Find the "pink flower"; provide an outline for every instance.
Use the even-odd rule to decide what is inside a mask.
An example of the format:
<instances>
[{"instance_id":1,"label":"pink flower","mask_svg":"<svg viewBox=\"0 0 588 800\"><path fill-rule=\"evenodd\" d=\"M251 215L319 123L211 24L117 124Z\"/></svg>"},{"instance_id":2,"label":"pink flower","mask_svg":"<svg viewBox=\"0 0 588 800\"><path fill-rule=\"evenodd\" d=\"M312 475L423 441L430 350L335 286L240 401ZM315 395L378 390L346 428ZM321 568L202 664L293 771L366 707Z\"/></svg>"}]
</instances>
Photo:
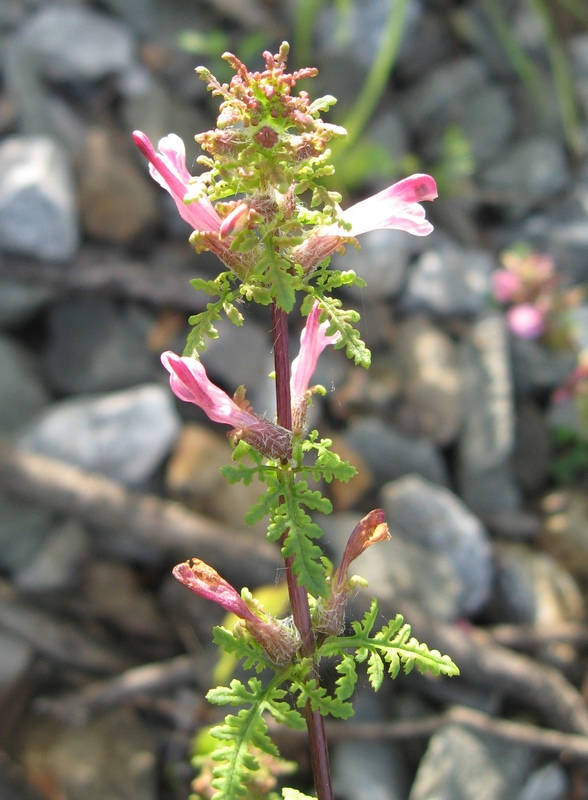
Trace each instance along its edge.
<instances>
[{"instance_id":1,"label":"pink flower","mask_svg":"<svg viewBox=\"0 0 588 800\"><path fill-rule=\"evenodd\" d=\"M221 231L223 221L206 195L200 191L201 181L191 176L186 167L185 147L182 139L175 134L170 134L158 141L159 152L156 152L148 137L140 131L134 131L133 137L136 144L148 161L150 174L173 198L180 215L194 230L192 241L198 247L210 250L241 278L245 278L255 266L256 256L254 252L246 253L235 252L230 249L233 219L227 220ZM190 199L198 196L197 200Z\"/></svg>"},{"instance_id":2,"label":"pink flower","mask_svg":"<svg viewBox=\"0 0 588 800\"><path fill-rule=\"evenodd\" d=\"M493 272L492 277L493 292L497 301L501 303L510 303L515 299L516 295L520 293L523 288L523 282L520 276L507 269L498 269Z\"/></svg>"},{"instance_id":3,"label":"pink flower","mask_svg":"<svg viewBox=\"0 0 588 800\"><path fill-rule=\"evenodd\" d=\"M342 213L343 220L352 226L349 230L335 224L319 228L300 245L294 249L292 254L297 263L302 266L305 273L311 272L327 257L337 250L347 237L354 237L376 229L399 229L418 236L425 236L432 232L433 225L425 219L425 209L420 205L421 201L434 200L437 196L437 189L435 181L431 176L424 174L415 174L352 206Z\"/></svg>"},{"instance_id":4,"label":"pink flower","mask_svg":"<svg viewBox=\"0 0 588 800\"><path fill-rule=\"evenodd\" d=\"M319 321L321 310L319 303L315 301L300 337L300 350L298 355L292 363L291 380L290 379L293 429L296 433L304 428L306 413L306 407L310 399L311 392L309 388L310 380L316 368L319 356L327 345L336 343L342 335L338 332L332 335L327 335L328 321L321 323Z\"/></svg>"},{"instance_id":5,"label":"pink flower","mask_svg":"<svg viewBox=\"0 0 588 800\"><path fill-rule=\"evenodd\" d=\"M211 567L204 562L195 558L188 562L182 563L174 567L173 572L174 577L198 595L219 605L226 611L234 614L244 620L258 623L259 619L246 604L238 592Z\"/></svg>"},{"instance_id":6,"label":"pink flower","mask_svg":"<svg viewBox=\"0 0 588 800\"><path fill-rule=\"evenodd\" d=\"M545 323L543 313L534 305L530 303L521 303L510 308L506 313L506 318L507 324L511 331L517 336L524 339L535 339L540 337L545 331Z\"/></svg>"},{"instance_id":7,"label":"pink flower","mask_svg":"<svg viewBox=\"0 0 588 800\"><path fill-rule=\"evenodd\" d=\"M291 444L291 432L260 417L240 406L221 389L210 381L201 362L195 358L178 356L169 350L161 355L161 361L170 374L170 386L175 395L180 399L194 404L201 408L209 418L215 422L229 425L236 430L237 434L264 455L270 458L283 458L289 455Z\"/></svg>"},{"instance_id":8,"label":"pink flower","mask_svg":"<svg viewBox=\"0 0 588 800\"><path fill-rule=\"evenodd\" d=\"M173 572L174 577L200 597L217 603L226 611L234 614L242 620L247 631L263 647L271 661L278 666L283 666L291 660L300 644L300 636L289 620L280 621L264 613L261 608L258 615L247 605L238 592L211 567L203 561L194 558L189 562L182 563L174 567Z\"/></svg>"},{"instance_id":9,"label":"pink flower","mask_svg":"<svg viewBox=\"0 0 588 800\"><path fill-rule=\"evenodd\" d=\"M420 205L420 201L432 201L438 196L436 184L431 176L424 174L415 174L396 183L376 194L355 204L342 213L345 222L351 223L351 230L347 232L335 225L327 229L332 235L357 236L376 229L394 229L403 230L414 235L423 236L430 234L434 227L425 218L425 209Z\"/></svg>"},{"instance_id":10,"label":"pink flower","mask_svg":"<svg viewBox=\"0 0 588 800\"><path fill-rule=\"evenodd\" d=\"M168 191L174 200L181 216L194 230L219 233L221 220L214 207L206 195L197 201L186 203L185 199L188 194L194 194L194 187L199 181L192 177L186 167L185 147L181 138L172 133L161 139L158 144L159 152L156 152L149 138L142 131L134 131L133 136L135 143L149 162L149 171L152 178Z\"/></svg>"},{"instance_id":11,"label":"pink flower","mask_svg":"<svg viewBox=\"0 0 588 800\"><path fill-rule=\"evenodd\" d=\"M348 540L340 565L331 578L329 596L318 600L313 617L313 628L324 635L336 635L340 633L344 626L345 609L348 597L353 588L353 581L347 581L347 574L351 563L373 544L390 539L390 535L383 509L375 509L362 518L355 527Z\"/></svg>"}]
</instances>

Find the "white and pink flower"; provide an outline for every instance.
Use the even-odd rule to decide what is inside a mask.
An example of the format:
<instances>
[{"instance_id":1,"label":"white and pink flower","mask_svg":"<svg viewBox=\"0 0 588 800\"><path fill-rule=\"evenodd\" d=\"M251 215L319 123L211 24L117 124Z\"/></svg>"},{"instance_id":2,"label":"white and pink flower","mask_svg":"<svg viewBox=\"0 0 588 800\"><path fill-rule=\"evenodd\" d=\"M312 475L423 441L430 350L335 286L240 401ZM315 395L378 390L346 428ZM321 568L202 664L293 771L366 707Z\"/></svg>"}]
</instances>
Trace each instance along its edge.
<instances>
[{"instance_id":1,"label":"white and pink flower","mask_svg":"<svg viewBox=\"0 0 588 800\"><path fill-rule=\"evenodd\" d=\"M308 274L342 245L345 240L376 229L400 229L419 237L432 233L433 226L426 218L421 202L434 200L438 195L435 180L427 174L414 174L353 205L342 213L342 219L350 228L335 224L319 227L310 233L303 243L292 249L292 257ZM252 265L244 255L230 250L230 234L238 230L243 221L244 210L239 206L235 213L223 221L206 195L199 191L199 179L191 176L187 169L184 143L176 134L170 134L160 140L156 151L146 134L136 130L132 138L148 160L151 175L173 198L181 216L201 237L203 244L240 275L246 274Z\"/></svg>"},{"instance_id":2,"label":"white and pink flower","mask_svg":"<svg viewBox=\"0 0 588 800\"><path fill-rule=\"evenodd\" d=\"M231 426L239 437L246 441L267 457L275 459L287 457L291 448L291 433L284 428L258 416L240 405L220 388L211 382L202 363L196 358L179 356L170 351L162 353L161 361L170 374L170 385L173 392L179 399L198 405L212 421Z\"/></svg>"},{"instance_id":3,"label":"white and pink flower","mask_svg":"<svg viewBox=\"0 0 588 800\"><path fill-rule=\"evenodd\" d=\"M300 350L298 355L292 362L290 385L293 428L295 433L300 432L304 429L306 414L306 409L313 391L309 387L310 381L318 363L318 358L327 345L336 343L340 338L340 332L327 336L328 321L320 322L321 309L319 303L315 301L300 337Z\"/></svg>"}]
</instances>

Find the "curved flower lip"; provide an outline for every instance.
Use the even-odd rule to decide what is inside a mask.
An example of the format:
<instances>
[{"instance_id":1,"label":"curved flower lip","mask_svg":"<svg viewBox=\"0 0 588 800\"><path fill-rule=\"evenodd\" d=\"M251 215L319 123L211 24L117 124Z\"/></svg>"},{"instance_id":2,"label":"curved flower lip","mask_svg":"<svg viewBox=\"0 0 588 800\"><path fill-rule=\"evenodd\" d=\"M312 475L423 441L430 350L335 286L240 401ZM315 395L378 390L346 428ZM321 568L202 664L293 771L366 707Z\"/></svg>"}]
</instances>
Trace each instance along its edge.
<instances>
[{"instance_id":1,"label":"curved flower lip","mask_svg":"<svg viewBox=\"0 0 588 800\"><path fill-rule=\"evenodd\" d=\"M387 540L391 538L385 519L385 512L381 509L374 509L365 516L358 522L350 536L339 567L334 574L332 584L335 592L340 592L344 588L348 570L352 562L357 558L368 548L375 543Z\"/></svg>"},{"instance_id":2,"label":"curved flower lip","mask_svg":"<svg viewBox=\"0 0 588 800\"><path fill-rule=\"evenodd\" d=\"M241 408L225 392L210 381L201 362L194 358L178 356L169 350L161 355L161 361L170 374L170 385L175 395L182 400L198 405L206 414L213 421L230 425L235 428L244 428L256 425L261 421L256 415Z\"/></svg>"},{"instance_id":3,"label":"curved flower lip","mask_svg":"<svg viewBox=\"0 0 588 800\"><path fill-rule=\"evenodd\" d=\"M172 133L161 139L158 144L159 152L157 152L146 134L140 131L133 131L134 142L149 162L149 169L151 177L167 190L174 200L180 216L196 231L219 233L221 220L209 199L205 196L194 202L186 202L186 195L194 195L194 184L199 180L192 177L186 167L186 158L184 142L180 137Z\"/></svg>"},{"instance_id":4,"label":"curved flower lip","mask_svg":"<svg viewBox=\"0 0 588 800\"><path fill-rule=\"evenodd\" d=\"M233 613L240 618L258 624L260 620L245 603L238 592L211 567L206 563L194 558L189 562L184 562L174 567L172 571L175 578L199 596L212 601L221 606L225 611Z\"/></svg>"},{"instance_id":5,"label":"curved flower lip","mask_svg":"<svg viewBox=\"0 0 588 800\"><path fill-rule=\"evenodd\" d=\"M339 227L339 235L356 236L369 231L379 229L400 229L417 236L425 236L432 232L433 226L425 217L425 209L420 205L420 201L433 201L438 195L435 180L428 174L415 174L396 183L376 194L355 204L343 212L343 220L351 225L351 229L346 232ZM327 232L332 233L330 227Z\"/></svg>"},{"instance_id":6,"label":"curved flower lip","mask_svg":"<svg viewBox=\"0 0 588 800\"><path fill-rule=\"evenodd\" d=\"M291 370L291 392L293 403L303 396L308 389L311 378L316 368L319 356L327 345L336 343L341 337L339 332L329 336L325 335L328 327L328 322L319 323L321 311L319 303L315 301L300 337L300 350L298 356L293 360Z\"/></svg>"},{"instance_id":7,"label":"curved flower lip","mask_svg":"<svg viewBox=\"0 0 588 800\"><path fill-rule=\"evenodd\" d=\"M243 439L261 453L269 458L288 458L291 452L292 432L259 416L239 405L221 389L209 380L204 367L200 361L191 357L181 357L167 350L161 357L161 361L170 374L170 385L173 392L180 400L193 403L201 408L212 421L229 425L235 430L239 438Z\"/></svg>"}]
</instances>

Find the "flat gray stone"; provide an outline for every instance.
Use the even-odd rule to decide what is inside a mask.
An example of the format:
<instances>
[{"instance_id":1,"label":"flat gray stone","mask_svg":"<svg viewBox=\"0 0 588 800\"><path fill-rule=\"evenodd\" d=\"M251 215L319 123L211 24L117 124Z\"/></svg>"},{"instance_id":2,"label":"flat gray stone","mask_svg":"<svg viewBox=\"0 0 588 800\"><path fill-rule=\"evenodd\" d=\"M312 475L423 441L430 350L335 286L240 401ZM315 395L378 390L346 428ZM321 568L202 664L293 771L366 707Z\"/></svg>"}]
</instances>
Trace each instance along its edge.
<instances>
[{"instance_id":1,"label":"flat gray stone","mask_svg":"<svg viewBox=\"0 0 588 800\"><path fill-rule=\"evenodd\" d=\"M460 499L447 489L434 485L414 474L386 484L381 493L381 501L392 536L396 532L407 541L448 561L460 584L458 607L463 614L474 614L482 608L489 595L493 573L491 547L489 537L481 522L464 506Z\"/></svg>"},{"instance_id":2,"label":"flat gray stone","mask_svg":"<svg viewBox=\"0 0 588 800\"><path fill-rule=\"evenodd\" d=\"M134 40L128 28L114 18L85 7L62 4L52 4L43 8L27 20L21 31L22 38L36 58L41 70L55 80L98 80L110 74L120 74L131 67L134 57Z\"/></svg>"},{"instance_id":3,"label":"flat gray stone","mask_svg":"<svg viewBox=\"0 0 588 800\"><path fill-rule=\"evenodd\" d=\"M502 740L452 724L443 727L435 733L429 742L426 753L421 761L408 800L498 800L504 800L508 797L516 797L529 771L532 758L531 750L527 747Z\"/></svg>"},{"instance_id":4,"label":"flat gray stone","mask_svg":"<svg viewBox=\"0 0 588 800\"><path fill-rule=\"evenodd\" d=\"M52 405L16 440L20 448L61 460L92 472L96 472L130 485L140 484L150 477L171 449L179 430L180 423L170 390L162 385L149 384L109 394L69 399Z\"/></svg>"},{"instance_id":5,"label":"flat gray stone","mask_svg":"<svg viewBox=\"0 0 588 800\"><path fill-rule=\"evenodd\" d=\"M31 256L44 260L57 261L70 259L77 250L79 238L76 207L76 199L71 166L68 156L62 147L47 137L36 137L12 136L0 143L0 248L8 252Z\"/></svg>"}]
</instances>

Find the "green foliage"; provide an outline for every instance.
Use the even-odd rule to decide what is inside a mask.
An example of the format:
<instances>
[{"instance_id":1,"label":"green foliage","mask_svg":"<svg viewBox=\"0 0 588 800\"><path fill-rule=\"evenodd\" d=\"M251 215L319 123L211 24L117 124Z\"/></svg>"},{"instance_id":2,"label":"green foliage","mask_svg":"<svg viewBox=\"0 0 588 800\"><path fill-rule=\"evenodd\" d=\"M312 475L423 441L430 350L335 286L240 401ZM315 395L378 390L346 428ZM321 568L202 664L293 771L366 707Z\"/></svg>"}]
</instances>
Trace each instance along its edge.
<instances>
[{"instance_id":1,"label":"green foliage","mask_svg":"<svg viewBox=\"0 0 588 800\"><path fill-rule=\"evenodd\" d=\"M302 314L308 314L315 300L319 301L322 311L321 318L325 318L330 322L326 334L331 335L339 332L341 339L333 346L337 349L345 348L347 357L367 369L371 362L371 353L362 340L359 332L354 326L360 319L359 313L354 310L347 310L342 308L342 301L326 293L342 286L365 286L365 281L352 270L344 271L327 269L328 264L324 263L313 274L313 287L306 287L307 295L302 305Z\"/></svg>"},{"instance_id":2,"label":"green foliage","mask_svg":"<svg viewBox=\"0 0 588 800\"><path fill-rule=\"evenodd\" d=\"M452 676L460 674L458 668L448 656L442 655L436 650L430 650L426 644L418 642L411 634L411 629L399 613L394 620L389 622L376 634L371 634L379 611L377 601L373 598L371 606L361 622L355 620L352 624L353 634L349 636L329 637L319 649L319 654L327 656L354 649L356 662L368 661L368 676L373 689L379 689L383 678L383 667L385 663L392 678L396 677L401 666L406 674L410 673L415 666L420 673L428 671L437 676L441 674Z\"/></svg>"},{"instance_id":3,"label":"green foliage","mask_svg":"<svg viewBox=\"0 0 588 800\"><path fill-rule=\"evenodd\" d=\"M562 426L553 431L552 435L555 451L551 466L551 473L558 484L566 486L571 484L580 479L588 473L588 437L579 435L576 431Z\"/></svg>"},{"instance_id":4,"label":"green foliage","mask_svg":"<svg viewBox=\"0 0 588 800\"><path fill-rule=\"evenodd\" d=\"M346 483L357 474L356 468L347 461L343 461L339 455L331 450L332 440L328 438L318 439L319 432L314 429L300 445L300 449L302 453L316 452L315 464L307 467L309 473L315 481L323 480L329 483L335 478L340 481Z\"/></svg>"},{"instance_id":5,"label":"green foliage","mask_svg":"<svg viewBox=\"0 0 588 800\"><path fill-rule=\"evenodd\" d=\"M276 722L301 731L305 726L304 716L299 710L307 706L325 716L348 720L353 714L352 698L358 678L357 665L366 663L370 684L376 692L381 686L386 668L391 677L396 677L401 666L407 674L416 666L419 672L429 671L434 675L456 675L460 673L449 657L429 648L412 637L410 628L399 614L374 634L373 630L379 613L375 598L362 620L352 622L352 635L327 638L318 648L314 658L301 658L294 663L278 668L269 663L261 647L249 637L237 636L218 626L214 632L215 641L228 652L244 659L244 666L271 678L250 677L246 685L234 678L228 687L217 687L208 691L207 700L216 705L241 706L239 713L226 715L224 722L210 729L210 735L221 743L212 755L215 762L213 786L217 790L213 800L236 800L247 796L247 785L259 765L260 753L278 759L278 750L268 735L268 726L263 714L270 714ZM334 660L337 677L332 694L316 680L316 664L323 658ZM305 797L284 789L284 798Z\"/></svg>"},{"instance_id":6,"label":"green foliage","mask_svg":"<svg viewBox=\"0 0 588 800\"><path fill-rule=\"evenodd\" d=\"M327 595L327 585L323 567L321 563L322 549L312 541L322 536L322 530L311 518L302 506L324 513L330 513L332 509L330 501L322 496L318 491L310 489L306 480L295 481L292 473L282 471L283 479L280 484L277 503L272 510L271 519L268 529L268 540L273 541L282 540L282 557L293 559L292 568L299 584L304 586L314 595L323 596Z\"/></svg>"},{"instance_id":7,"label":"green foliage","mask_svg":"<svg viewBox=\"0 0 588 800\"><path fill-rule=\"evenodd\" d=\"M294 445L292 464L284 465L279 462L265 463L260 455L250 446L241 441L234 451L233 459L236 463L222 468L223 474L231 484L241 482L248 486L256 478L268 487L248 510L245 517L247 524L253 525L269 515L268 541L281 541L283 557L293 557L292 569L300 585L305 586L314 596L325 596L327 592L325 572L321 559L323 550L314 542L322 536L322 530L311 518L305 509L325 514L332 513L332 503L316 489L311 489L308 482L309 477L318 482L322 479L329 483L335 478L347 482L356 472L355 468L331 450L332 439L318 439L318 432L313 431L308 438ZM309 454L315 455L314 463L304 464L303 457ZM251 463L243 463L246 456Z\"/></svg>"},{"instance_id":8,"label":"green foliage","mask_svg":"<svg viewBox=\"0 0 588 800\"><path fill-rule=\"evenodd\" d=\"M230 714L226 716L223 723L211 728L210 735L223 743L214 752L213 757L217 765L213 770L214 778L212 785L216 790L213 800L236 800L247 796L247 784L260 766L257 752L266 754L274 758L280 757L277 748L268 735L268 727L263 715L267 711L280 723L299 730L303 729L305 724L302 715L285 701L286 691L280 688L281 678L278 674L264 686L258 678L250 678L246 686L235 678L228 687L217 687L208 691L207 698L210 703L217 705L245 706L236 715Z\"/></svg>"},{"instance_id":9,"label":"green foliage","mask_svg":"<svg viewBox=\"0 0 588 800\"><path fill-rule=\"evenodd\" d=\"M207 348L207 339L218 339L218 332L214 324L220 319L221 311L235 325L240 327L243 323L243 316L234 304L234 300L238 297L239 292L232 287L233 275L230 271L221 272L214 280L193 279L190 283L196 290L203 291L210 296L219 298L218 300L208 303L205 310L189 318L189 323L193 328L188 335L184 355L196 357Z\"/></svg>"}]
</instances>

